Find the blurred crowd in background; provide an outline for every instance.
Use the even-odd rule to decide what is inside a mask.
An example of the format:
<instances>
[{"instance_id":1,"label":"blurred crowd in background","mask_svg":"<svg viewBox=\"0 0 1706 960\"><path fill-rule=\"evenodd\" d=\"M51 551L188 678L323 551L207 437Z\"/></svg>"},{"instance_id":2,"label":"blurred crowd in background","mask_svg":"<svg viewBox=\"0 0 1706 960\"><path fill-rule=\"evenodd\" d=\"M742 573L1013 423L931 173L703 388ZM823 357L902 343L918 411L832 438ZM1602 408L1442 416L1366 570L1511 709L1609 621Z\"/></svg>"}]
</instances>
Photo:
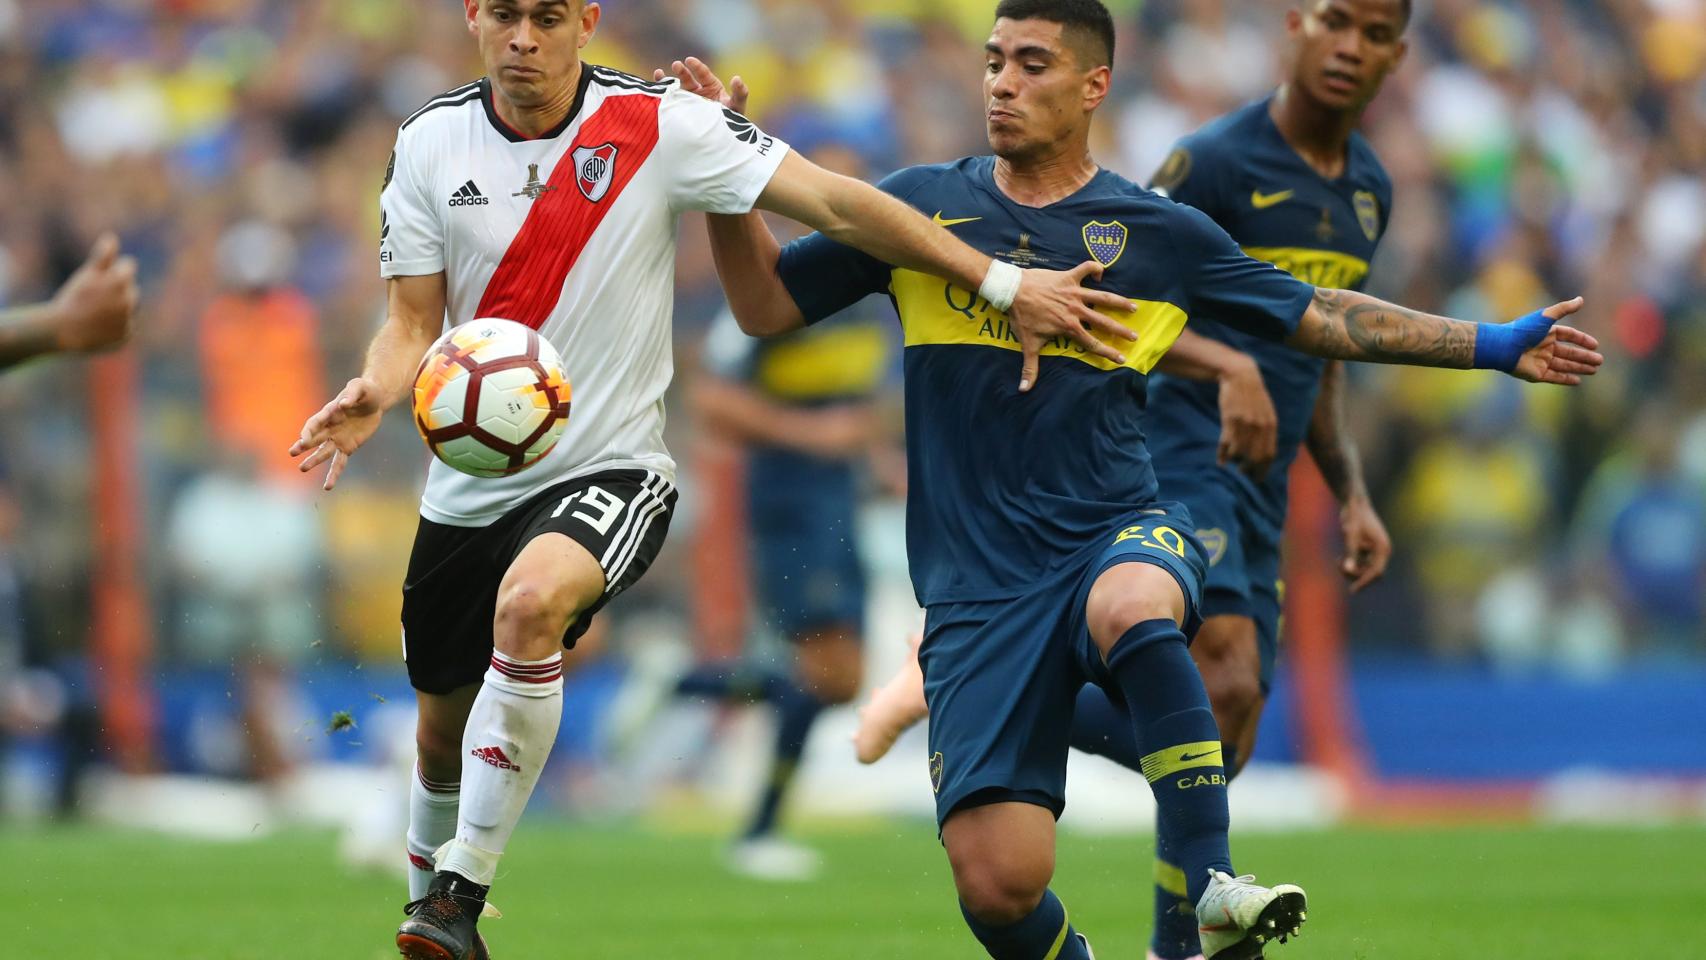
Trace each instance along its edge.
<instances>
[{"instance_id":1,"label":"blurred crowd in background","mask_svg":"<svg viewBox=\"0 0 1706 960\"><path fill-rule=\"evenodd\" d=\"M166 659L215 665L243 657L286 663L335 654L393 663L399 586L427 456L404 416L395 415L329 496L284 456L303 420L357 370L384 308L377 268L378 192L398 122L424 101L479 74L475 51L453 0L0 0L0 304L47 297L103 228L114 227L141 262L145 304L136 341L140 395L114 396L87 361L43 361L0 382L0 632L33 663L77 654L88 633L92 479L87 424L91 404L135 405L134 472L142 483L155 642ZM1352 648L1431 652L1441 658L1600 672L1635 658L1696 658L1706 651L1706 33L1706 5L1686 0L1418 0L1408 61L1367 114L1365 128L1395 180L1396 207L1369 291L1473 320L1502 320L1579 292L1589 299L1580 323L1605 344L1606 371L1584 390L1528 389L1486 374L1365 368L1354 371L1351 413L1374 494L1398 545L1392 575L1351 605ZM804 152L853 149L873 179L896 167L983 152L980 51L994 5L983 0L610 0L588 59L641 74L691 53L752 85L754 119ZM1103 165L1145 182L1181 134L1274 86L1286 49L1280 0L1123 0L1113 95L1101 110L1094 144ZM683 220L676 320L680 370L691 377L704 331L722 304L700 222ZM656 570L619 607L674 614L689 633L694 525L716 509L702 500L686 509ZM671 443L694 490L695 423L679 389Z\"/></svg>"}]
</instances>

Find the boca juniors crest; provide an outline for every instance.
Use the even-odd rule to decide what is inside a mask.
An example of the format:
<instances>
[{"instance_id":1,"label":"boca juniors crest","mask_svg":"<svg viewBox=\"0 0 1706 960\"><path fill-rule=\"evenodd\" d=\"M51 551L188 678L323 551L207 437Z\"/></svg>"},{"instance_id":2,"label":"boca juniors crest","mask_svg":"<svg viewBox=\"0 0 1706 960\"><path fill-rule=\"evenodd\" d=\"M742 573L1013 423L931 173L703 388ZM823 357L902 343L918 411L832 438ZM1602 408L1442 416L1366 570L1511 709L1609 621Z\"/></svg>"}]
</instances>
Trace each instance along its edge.
<instances>
[{"instance_id":1,"label":"boca juniors crest","mask_svg":"<svg viewBox=\"0 0 1706 960\"><path fill-rule=\"evenodd\" d=\"M942 753L938 751L929 758L929 774L934 792L939 793L942 781L944 758Z\"/></svg>"},{"instance_id":2,"label":"boca juniors crest","mask_svg":"<svg viewBox=\"0 0 1706 960\"><path fill-rule=\"evenodd\" d=\"M1380 214L1378 200L1371 191L1357 191L1353 196L1353 204L1359 224L1368 240L1372 242L1378 239L1380 224Z\"/></svg>"},{"instance_id":3,"label":"boca juniors crest","mask_svg":"<svg viewBox=\"0 0 1706 960\"><path fill-rule=\"evenodd\" d=\"M1110 267L1118 260L1126 246L1128 235L1126 226L1118 222L1105 223L1097 221L1092 221L1082 227L1082 235L1087 248L1093 258L1105 267Z\"/></svg>"},{"instance_id":4,"label":"boca juniors crest","mask_svg":"<svg viewBox=\"0 0 1706 960\"><path fill-rule=\"evenodd\" d=\"M588 201L597 202L603 198L612 183L618 149L614 144L607 142L601 145L589 147L577 147L572 154L572 159L577 175L577 185Z\"/></svg>"}]
</instances>

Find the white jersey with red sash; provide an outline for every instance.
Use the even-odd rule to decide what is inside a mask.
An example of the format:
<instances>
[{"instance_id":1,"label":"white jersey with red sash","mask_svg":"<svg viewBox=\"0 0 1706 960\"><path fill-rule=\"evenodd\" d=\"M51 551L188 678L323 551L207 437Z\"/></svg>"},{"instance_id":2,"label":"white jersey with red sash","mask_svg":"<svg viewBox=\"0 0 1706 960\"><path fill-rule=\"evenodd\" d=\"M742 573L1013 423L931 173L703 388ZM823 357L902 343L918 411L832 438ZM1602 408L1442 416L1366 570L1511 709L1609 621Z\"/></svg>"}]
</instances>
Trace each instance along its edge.
<instances>
[{"instance_id":1,"label":"white jersey with red sash","mask_svg":"<svg viewBox=\"0 0 1706 960\"><path fill-rule=\"evenodd\" d=\"M536 327L562 357L572 386L572 412L563 438L541 462L515 475L496 479L469 477L433 461L421 505L421 515L438 523L483 526L546 487L571 477L612 469L647 469L672 480L675 466L663 443L663 397L673 372L671 337L677 217L684 209L737 214L749 211L789 149L740 115L668 83L656 83L585 63L572 110L559 127L531 140L508 127L493 108L490 81L482 80L438 96L402 124L382 195L381 277L447 274L447 326L494 316Z\"/></svg>"}]
</instances>

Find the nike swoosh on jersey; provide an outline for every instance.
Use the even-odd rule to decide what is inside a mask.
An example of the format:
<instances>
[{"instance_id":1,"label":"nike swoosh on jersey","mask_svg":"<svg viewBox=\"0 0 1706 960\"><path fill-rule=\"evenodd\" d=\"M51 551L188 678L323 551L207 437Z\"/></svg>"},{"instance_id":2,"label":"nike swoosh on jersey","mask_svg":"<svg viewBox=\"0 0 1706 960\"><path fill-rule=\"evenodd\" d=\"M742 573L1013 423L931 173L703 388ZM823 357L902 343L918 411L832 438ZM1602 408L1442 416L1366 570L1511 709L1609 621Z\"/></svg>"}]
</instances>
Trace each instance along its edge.
<instances>
[{"instance_id":1,"label":"nike swoosh on jersey","mask_svg":"<svg viewBox=\"0 0 1706 960\"><path fill-rule=\"evenodd\" d=\"M1179 758L1179 762L1187 762L1211 756L1218 751L1208 751L1203 753L1191 754L1182 754Z\"/></svg>"},{"instance_id":2,"label":"nike swoosh on jersey","mask_svg":"<svg viewBox=\"0 0 1706 960\"><path fill-rule=\"evenodd\" d=\"M944 227L971 222L984 219L980 217L972 217L952 219L943 219L942 211L938 210L934 215L932 219L936 225Z\"/></svg>"},{"instance_id":3,"label":"nike swoosh on jersey","mask_svg":"<svg viewBox=\"0 0 1706 960\"><path fill-rule=\"evenodd\" d=\"M1259 210L1267 208L1283 202L1293 196L1295 192L1292 188L1274 193L1264 194L1259 191L1253 191L1251 197L1252 205Z\"/></svg>"}]
</instances>

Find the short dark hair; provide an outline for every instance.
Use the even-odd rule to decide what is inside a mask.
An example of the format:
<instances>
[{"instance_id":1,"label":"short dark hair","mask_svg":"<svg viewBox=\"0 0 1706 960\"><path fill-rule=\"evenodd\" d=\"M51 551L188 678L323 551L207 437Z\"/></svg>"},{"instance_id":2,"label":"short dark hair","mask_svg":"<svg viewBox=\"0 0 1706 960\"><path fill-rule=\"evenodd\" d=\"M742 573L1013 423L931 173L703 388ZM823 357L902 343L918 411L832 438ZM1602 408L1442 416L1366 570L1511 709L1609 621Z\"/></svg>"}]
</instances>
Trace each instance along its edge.
<instances>
[{"instance_id":1,"label":"short dark hair","mask_svg":"<svg viewBox=\"0 0 1706 960\"><path fill-rule=\"evenodd\" d=\"M1115 31L1113 19L1107 7L1099 0L999 0L994 18L1020 20L1039 19L1063 25L1063 32L1077 32L1080 40L1088 40L1092 42L1076 44L1080 52L1089 54L1092 61L1083 64L1088 67L1111 65L1115 47Z\"/></svg>"}]
</instances>

